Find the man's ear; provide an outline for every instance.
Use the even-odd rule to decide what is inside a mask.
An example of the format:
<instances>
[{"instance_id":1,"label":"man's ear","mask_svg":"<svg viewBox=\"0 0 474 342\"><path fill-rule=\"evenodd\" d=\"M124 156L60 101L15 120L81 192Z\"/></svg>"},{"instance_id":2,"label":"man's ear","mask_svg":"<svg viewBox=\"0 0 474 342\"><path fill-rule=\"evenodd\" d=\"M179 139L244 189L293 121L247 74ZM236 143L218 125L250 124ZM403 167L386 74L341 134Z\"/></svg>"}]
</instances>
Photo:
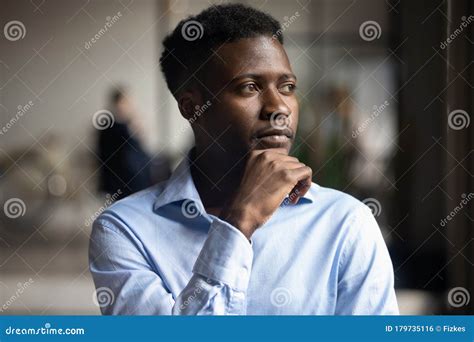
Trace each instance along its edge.
<instances>
[{"instance_id":1,"label":"man's ear","mask_svg":"<svg viewBox=\"0 0 474 342\"><path fill-rule=\"evenodd\" d=\"M177 100L179 109L183 117L187 120L193 117L196 110L196 106L200 106L202 103L202 97L200 93L195 89L191 89L183 91L179 94Z\"/></svg>"}]
</instances>

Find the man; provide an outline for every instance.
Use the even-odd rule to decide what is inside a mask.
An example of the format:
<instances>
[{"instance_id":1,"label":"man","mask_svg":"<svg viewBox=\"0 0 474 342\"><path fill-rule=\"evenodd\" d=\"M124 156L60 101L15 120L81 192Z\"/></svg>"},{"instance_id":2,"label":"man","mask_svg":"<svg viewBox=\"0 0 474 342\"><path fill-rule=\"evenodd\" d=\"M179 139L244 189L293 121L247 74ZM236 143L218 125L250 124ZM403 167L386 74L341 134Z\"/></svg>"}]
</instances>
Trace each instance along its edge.
<instances>
[{"instance_id":1,"label":"man","mask_svg":"<svg viewBox=\"0 0 474 342\"><path fill-rule=\"evenodd\" d=\"M398 314L393 285L393 267L379 229L369 209L349 195L313 184L311 169L288 155L298 123L298 105L295 93L296 80L284 49L280 24L265 13L240 5L223 5L209 8L198 15L181 22L165 40L161 64L168 86L176 99L181 113L191 124L195 137L195 146L167 181L118 202L104 212L95 222L90 244L90 267L97 289L98 301L104 314L251 314L338 314Z\"/></svg>"}]
</instances>

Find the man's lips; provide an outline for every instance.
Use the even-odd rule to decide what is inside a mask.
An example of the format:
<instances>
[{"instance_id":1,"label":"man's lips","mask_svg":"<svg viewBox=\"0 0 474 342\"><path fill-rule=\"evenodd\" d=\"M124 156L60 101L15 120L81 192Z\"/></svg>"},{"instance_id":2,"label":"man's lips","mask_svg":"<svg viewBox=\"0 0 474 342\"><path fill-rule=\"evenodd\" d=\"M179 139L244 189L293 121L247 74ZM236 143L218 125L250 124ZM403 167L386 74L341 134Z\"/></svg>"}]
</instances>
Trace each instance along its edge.
<instances>
[{"instance_id":1,"label":"man's lips","mask_svg":"<svg viewBox=\"0 0 474 342\"><path fill-rule=\"evenodd\" d=\"M269 135L258 138L256 139L261 142L272 143L277 143L275 144L282 143L286 143L290 141L290 139L288 136L284 135Z\"/></svg>"},{"instance_id":2,"label":"man's lips","mask_svg":"<svg viewBox=\"0 0 474 342\"><path fill-rule=\"evenodd\" d=\"M289 128L279 129L272 128L270 129L263 130L259 132L258 131L256 135L255 133L255 138L258 139L264 139L266 140L271 139L277 141L285 141L293 139L293 132Z\"/></svg>"}]
</instances>

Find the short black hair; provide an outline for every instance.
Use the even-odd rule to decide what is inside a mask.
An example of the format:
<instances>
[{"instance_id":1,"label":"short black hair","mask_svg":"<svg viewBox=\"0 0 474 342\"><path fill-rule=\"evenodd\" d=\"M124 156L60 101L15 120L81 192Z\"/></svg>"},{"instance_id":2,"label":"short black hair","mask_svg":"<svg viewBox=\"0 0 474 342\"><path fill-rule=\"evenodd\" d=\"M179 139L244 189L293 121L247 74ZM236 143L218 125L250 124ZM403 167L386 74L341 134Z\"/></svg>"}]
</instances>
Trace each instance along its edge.
<instances>
[{"instance_id":1,"label":"short black hair","mask_svg":"<svg viewBox=\"0 0 474 342\"><path fill-rule=\"evenodd\" d=\"M126 96L127 92L127 89L123 86L120 85L120 86L113 87L110 91L109 98L111 104L114 105L115 105Z\"/></svg>"},{"instance_id":2,"label":"short black hair","mask_svg":"<svg viewBox=\"0 0 474 342\"><path fill-rule=\"evenodd\" d=\"M163 41L164 50L160 59L160 65L169 89L176 96L178 91L187 83L191 81L198 72L211 57L215 50L222 44L236 41L243 38L250 38L260 36L267 36L275 38L283 45L283 37L280 23L271 16L259 10L239 4L227 4L209 7L195 16L191 16L181 21L173 31Z\"/></svg>"}]
</instances>

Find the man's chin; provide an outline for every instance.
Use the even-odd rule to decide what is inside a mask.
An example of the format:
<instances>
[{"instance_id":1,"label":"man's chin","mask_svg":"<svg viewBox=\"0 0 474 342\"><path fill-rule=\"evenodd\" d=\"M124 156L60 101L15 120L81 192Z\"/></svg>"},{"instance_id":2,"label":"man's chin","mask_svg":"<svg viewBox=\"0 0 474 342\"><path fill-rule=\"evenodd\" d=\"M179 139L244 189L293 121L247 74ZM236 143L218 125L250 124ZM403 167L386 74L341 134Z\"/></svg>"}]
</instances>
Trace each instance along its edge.
<instances>
[{"instance_id":1,"label":"man's chin","mask_svg":"<svg viewBox=\"0 0 474 342\"><path fill-rule=\"evenodd\" d=\"M288 154L290 150L292 145L292 141L291 140L285 141L273 141L265 139L258 139L253 146L252 150L257 150L278 149L285 149Z\"/></svg>"}]
</instances>

